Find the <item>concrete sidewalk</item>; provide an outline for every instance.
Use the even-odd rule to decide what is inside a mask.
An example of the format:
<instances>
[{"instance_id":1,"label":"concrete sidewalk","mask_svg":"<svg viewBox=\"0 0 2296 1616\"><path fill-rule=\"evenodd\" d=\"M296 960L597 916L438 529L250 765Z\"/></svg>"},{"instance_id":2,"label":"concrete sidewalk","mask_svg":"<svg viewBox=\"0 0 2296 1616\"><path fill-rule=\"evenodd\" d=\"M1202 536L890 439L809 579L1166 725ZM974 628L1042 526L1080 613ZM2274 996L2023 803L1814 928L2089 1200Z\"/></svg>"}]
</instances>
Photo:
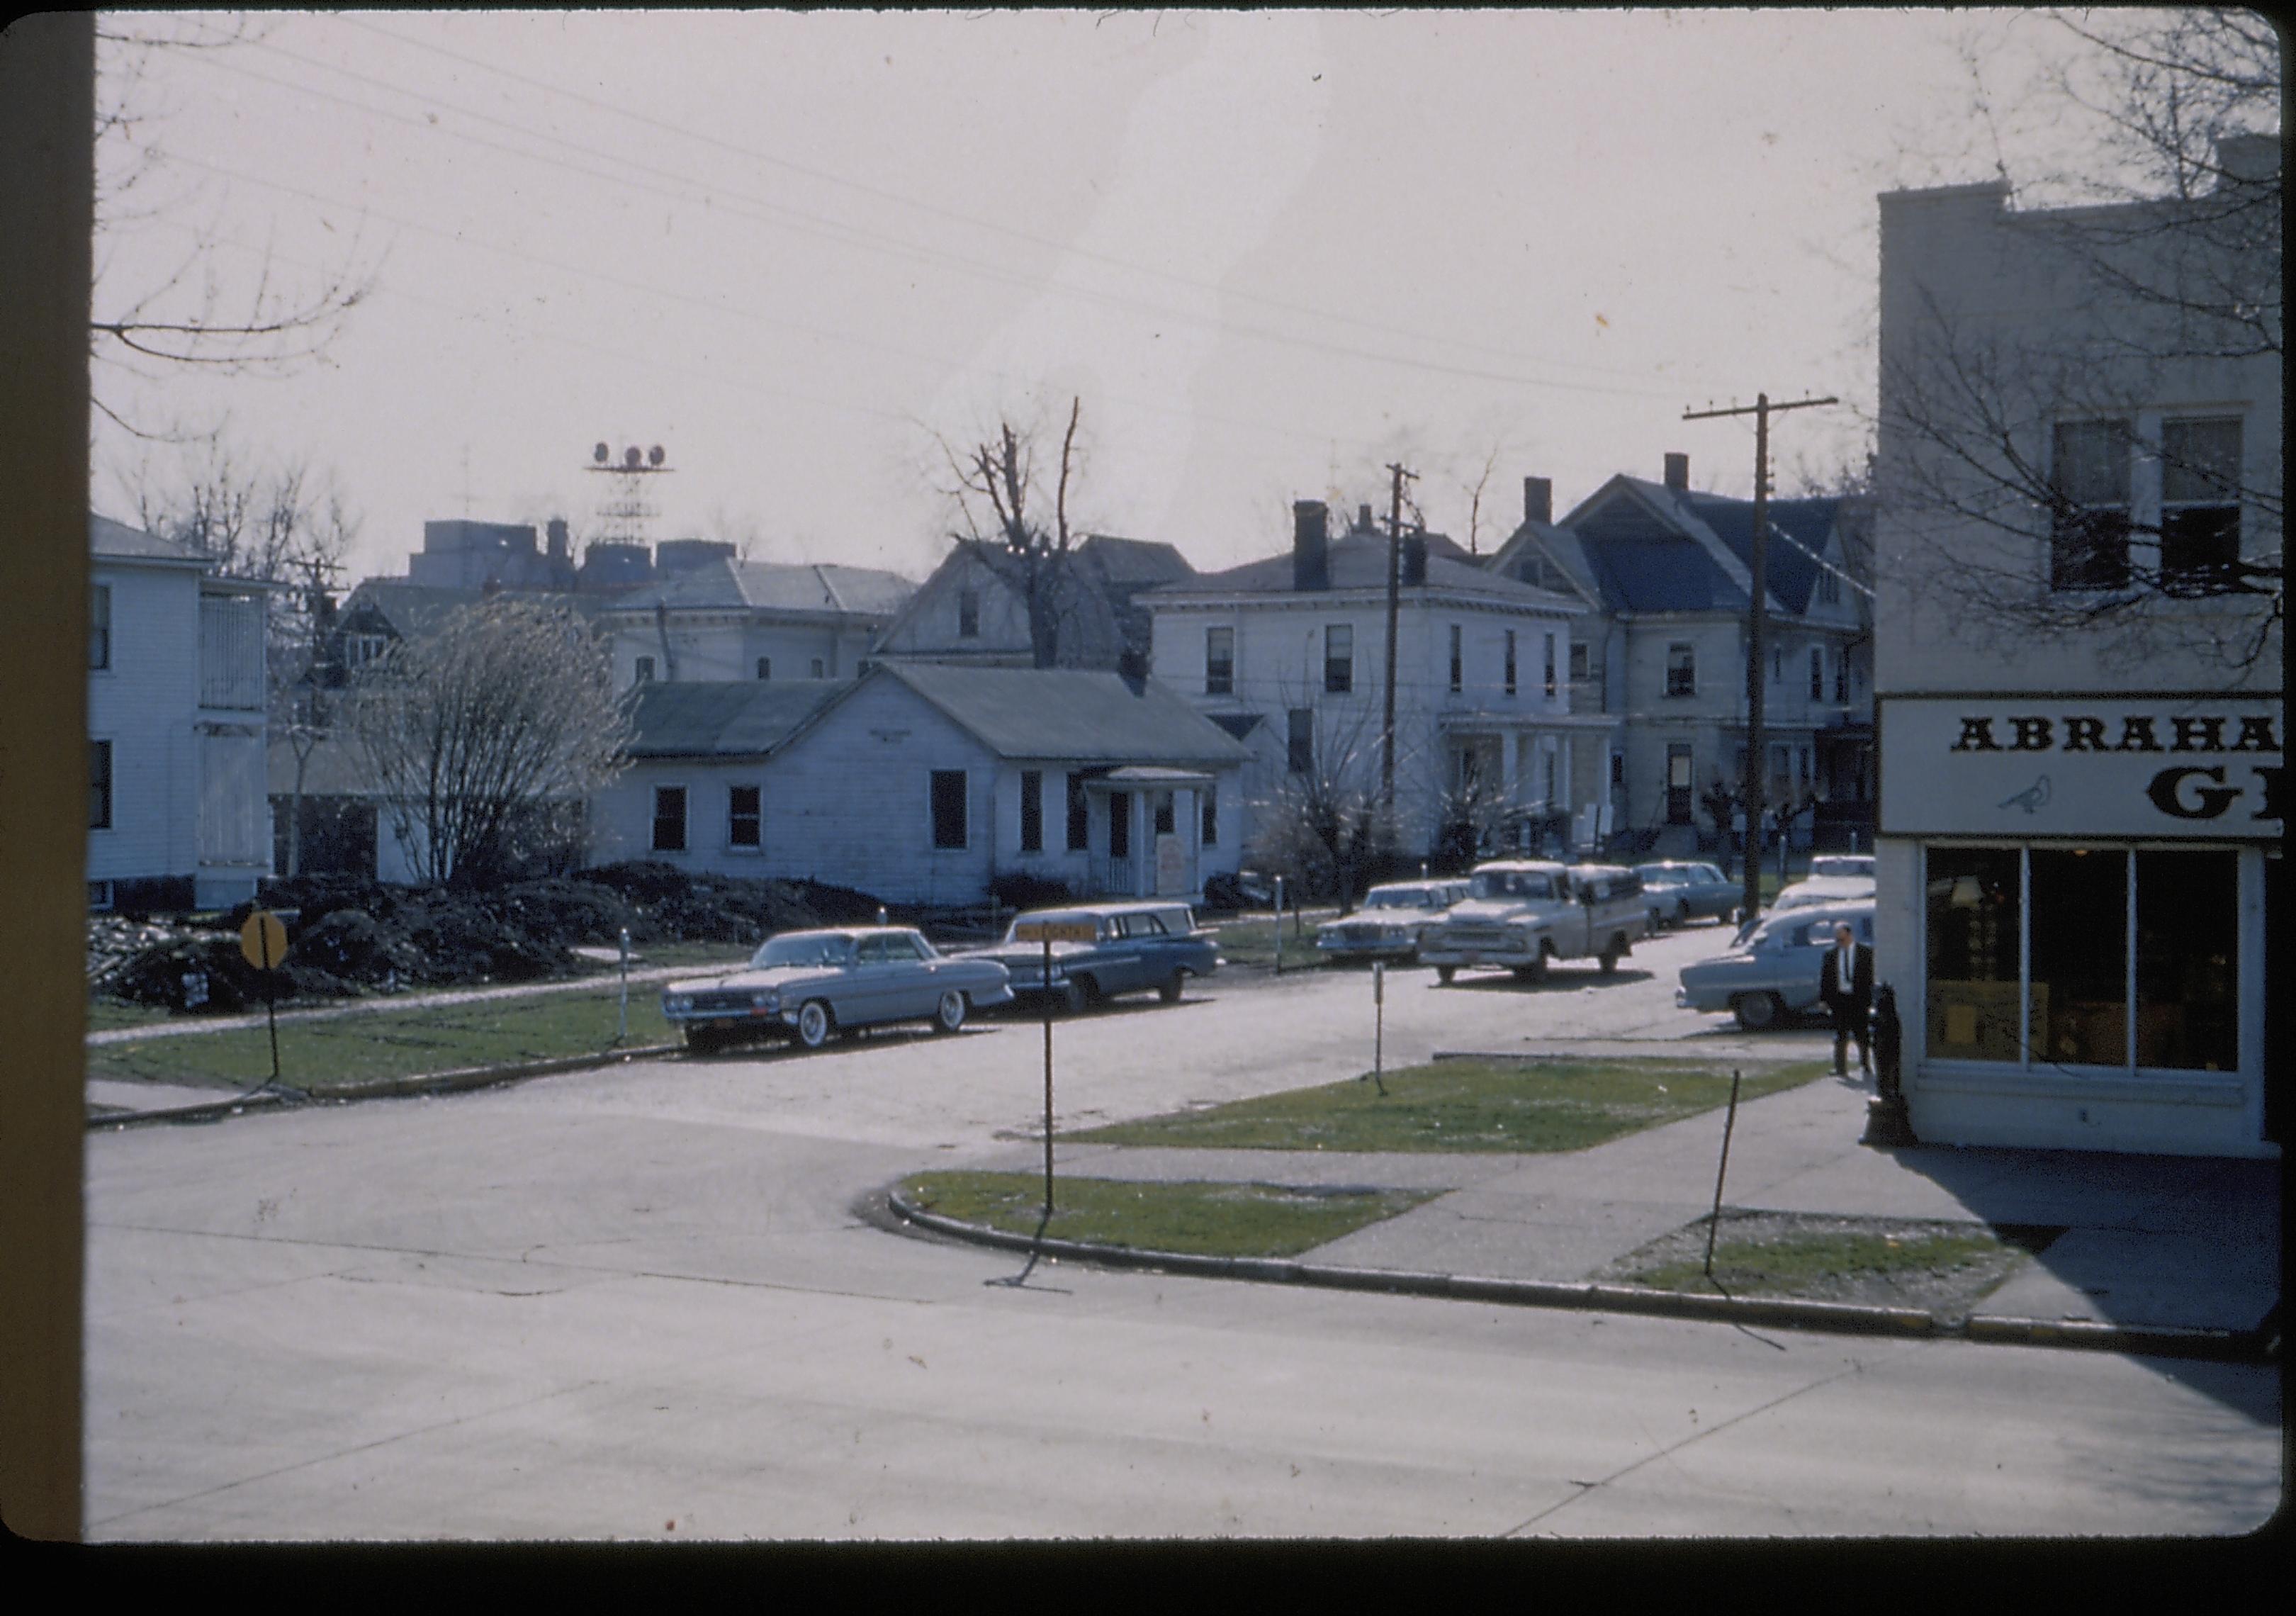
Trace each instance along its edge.
<instances>
[{"instance_id":1,"label":"concrete sidewalk","mask_svg":"<svg viewBox=\"0 0 2296 1616\"><path fill-rule=\"evenodd\" d=\"M1749 1300L1734 1316L1757 1321L2245 1358L2276 1341L2281 1271L2279 1163L2031 1150L1861 1146L1867 1086L1827 1079L1742 1104L1731 1139L1725 1208L2064 1230L1964 1318L1807 1303L1782 1308ZM1088 1177L1438 1189L1447 1194L1283 1263L1235 1265L1236 1276L1464 1294L1593 1308L1631 1301L1640 1309L1734 1317L1724 1298L1681 1298L1678 1308L1589 1285L1588 1276L1653 1239L1706 1218L1711 1206L1724 1118L1715 1111L1578 1152L1547 1155L1343 1154L1274 1151L1206 1151L1055 1144L1055 1173ZM980 1169L1041 1170L1041 1144L967 1161Z\"/></svg>"}]
</instances>

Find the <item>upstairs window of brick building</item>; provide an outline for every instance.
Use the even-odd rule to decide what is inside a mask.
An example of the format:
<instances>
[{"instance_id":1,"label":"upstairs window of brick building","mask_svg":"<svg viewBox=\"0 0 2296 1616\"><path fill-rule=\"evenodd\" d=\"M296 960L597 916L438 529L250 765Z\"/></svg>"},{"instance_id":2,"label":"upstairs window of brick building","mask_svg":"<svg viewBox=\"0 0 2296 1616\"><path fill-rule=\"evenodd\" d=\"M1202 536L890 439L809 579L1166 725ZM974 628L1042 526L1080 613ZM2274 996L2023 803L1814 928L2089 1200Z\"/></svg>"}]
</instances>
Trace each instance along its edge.
<instances>
[{"instance_id":1,"label":"upstairs window of brick building","mask_svg":"<svg viewBox=\"0 0 2296 1616\"><path fill-rule=\"evenodd\" d=\"M2051 488L2053 496L2049 579L2052 587L2062 590L2120 588L2129 581L2130 433L2126 421L2060 422L2054 431Z\"/></svg>"},{"instance_id":2,"label":"upstairs window of brick building","mask_svg":"<svg viewBox=\"0 0 2296 1616\"><path fill-rule=\"evenodd\" d=\"M2161 433L2161 568L2163 585L2173 592L2217 590L2230 587L2240 554L2240 477L2243 446L2241 421L2237 417L2166 422Z\"/></svg>"}]
</instances>

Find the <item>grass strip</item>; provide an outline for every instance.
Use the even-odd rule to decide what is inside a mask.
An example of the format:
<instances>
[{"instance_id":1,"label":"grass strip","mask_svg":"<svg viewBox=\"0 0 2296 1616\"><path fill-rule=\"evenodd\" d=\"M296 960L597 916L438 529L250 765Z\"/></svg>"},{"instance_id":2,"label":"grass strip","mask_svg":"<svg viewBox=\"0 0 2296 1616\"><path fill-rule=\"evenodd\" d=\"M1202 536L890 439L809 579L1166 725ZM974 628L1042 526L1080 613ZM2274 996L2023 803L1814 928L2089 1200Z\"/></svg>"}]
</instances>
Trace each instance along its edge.
<instances>
[{"instance_id":1,"label":"grass strip","mask_svg":"<svg viewBox=\"0 0 2296 1616\"><path fill-rule=\"evenodd\" d=\"M1547 1153L1578 1150L1722 1105L1730 1096L1730 1070L1707 1063L1640 1058L1636 1060L1523 1062L1444 1061L1387 1072L1383 1097L1366 1077L1274 1094L1216 1106L1105 1126L1069 1136L1080 1142L1177 1147L1369 1152ZM1741 1086L1741 1102L1804 1084L1824 1073L1824 1062L1813 1062L1747 1073Z\"/></svg>"},{"instance_id":2,"label":"grass strip","mask_svg":"<svg viewBox=\"0 0 2296 1616\"><path fill-rule=\"evenodd\" d=\"M1315 947L1316 926L1337 915L1337 910L1306 911L1295 916L1289 909L1281 922L1271 918L1228 920L1217 925L1217 939L1222 959L1234 966L1272 967L1276 962L1275 937L1279 923L1282 929L1282 964L1284 972L1324 968L1332 963Z\"/></svg>"},{"instance_id":3,"label":"grass strip","mask_svg":"<svg viewBox=\"0 0 2296 1616\"><path fill-rule=\"evenodd\" d=\"M445 1071L607 1052L617 1043L618 991L609 989L586 993L567 992L282 1023L277 1029L283 1082L376 1082ZM239 1087L270 1076L268 1031L258 1026L96 1046L86 1050L88 1078ZM659 984L630 989L627 1046L670 1042L671 1033L660 1012Z\"/></svg>"},{"instance_id":4,"label":"grass strip","mask_svg":"<svg viewBox=\"0 0 2296 1616\"><path fill-rule=\"evenodd\" d=\"M1262 1184L1123 1181L1071 1177L1055 1180L1054 1216L1044 1230L1045 1237L1143 1250L1211 1256L1280 1258L1296 1255L1431 1200L1437 1191L1293 1188ZM1035 1235L1043 1215L1045 1180L1037 1174L949 1171L917 1175L900 1185L902 1195L914 1206L945 1217L1020 1235Z\"/></svg>"},{"instance_id":5,"label":"grass strip","mask_svg":"<svg viewBox=\"0 0 2296 1616\"><path fill-rule=\"evenodd\" d=\"M1767 1241L1717 1240L1713 1277L1726 1290L1776 1296L1810 1296L1831 1292L1846 1279L1967 1267L2005 1256L2013 1260L2020 1254L1988 1234L1935 1233L1901 1235L1831 1233L1789 1235ZM1625 1276L1633 1283L1660 1289L1681 1291L1715 1288L1707 1282L1702 1258L1679 1259L1636 1270Z\"/></svg>"}]
</instances>

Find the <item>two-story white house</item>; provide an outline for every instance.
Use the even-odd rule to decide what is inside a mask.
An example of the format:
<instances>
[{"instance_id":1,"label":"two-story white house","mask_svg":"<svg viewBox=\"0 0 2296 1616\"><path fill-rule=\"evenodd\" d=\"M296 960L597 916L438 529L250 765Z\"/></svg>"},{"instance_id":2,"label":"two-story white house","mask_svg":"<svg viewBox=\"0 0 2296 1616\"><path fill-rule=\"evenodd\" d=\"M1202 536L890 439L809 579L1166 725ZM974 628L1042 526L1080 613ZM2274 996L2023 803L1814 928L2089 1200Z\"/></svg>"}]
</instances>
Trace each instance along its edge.
<instances>
[{"instance_id":1,"label":"two-story white house","mask_svg":"<svg viewBox=\"0 0 2296 1616\"><path fill-rule=\"evenodd\" d=\"M1407 857L1439 857L1466 812L1487 848L1553 835L1598 797L1608 765L1600 747L1605 722L1573 715L1568 677L1574 628L1587 613L1582 602L1490 572L1439 536L1406 535L1399 548L1395 648L1393 773L1397 846ZM1255 742L1255 765L1244 785L1256 810L1282 796L1283 775L1332 771L1359 793L1382 790L1390 539L1363 522L1334 540L1322 501L1295 503L1293 553L1160 587L1139 597L1153 614L1152 672L1209 717Z\"/></svg>"},{"instance_id":2,"label":"two-story white house","mask_svg":"<svg viewBox=\"0 0 2296 1616\"><path fill-rule=\"evenodd\" d=\"M206 557L170 541L91 513L88 698L89 831L86 874L91 908L181 911L221 907L251 898L272 865L265 790L266 585L218 575Z\"/></svg>"},{"instance_id":3,"label":"two-story white house","mask_svg":"<svg viewBox=\"0 0 2296 1616\"><path fill-rule=\"evenodd\" d=\"M1882 196L1877 664L1881 756L1876 978L1894 985L1905 1028L1904 1087L1914 1132L1924 1142L2246 1156L2277 1155L2289 1109L2270 1055L2271 1021L2286 1013L2275 917L2284 918L2283 751L2279 141L2254 135L2219 144L2216 183L2183 200L2021 211L2001 182Z\"/></svg>"},{"instance_id":4,"label":"two-story white house","mask_svg":"<svg viewBox=\"0 0 2296 1616\"><path fill-rule=\"evenodd\" d=\"M872 645L917 587L912 581L890 571L837 565L750 562L714 554L647 587L616 596L596 608L595 620L609 636L617 689L647 682L714 682L786 679L849 679L857 676Z\"/></svg>"},{"instance_id":5,"label":"two-story white house","mask_svg":"<svg viewBox=\"0 0 2296 1616\"><path fill-rule=\"evenodd\" d=\"M1698 845L1702 797L1717 783L1734 794L1742 788L1748 727L1746 667L1751 578L1752 502L1690 489L1687 455L1669 454L1661 482L1615 475L1556 524L1547 479L1525 479L1525 519L1489 562L1501 574L1573 595L1590 608L1569 669L1576 710L1611 719L1609 801L1616 825L1642 833L1639 841L1677 856ZM1873 732L1869 616L1853 571L1852 526L1868 516L1859 502L1828 497L1771 500L1767 509L1764 800L1768 808L1811 809L1790 823L1799 838L1817 829L1870 847Z\"/></svg>"}]
</instances>

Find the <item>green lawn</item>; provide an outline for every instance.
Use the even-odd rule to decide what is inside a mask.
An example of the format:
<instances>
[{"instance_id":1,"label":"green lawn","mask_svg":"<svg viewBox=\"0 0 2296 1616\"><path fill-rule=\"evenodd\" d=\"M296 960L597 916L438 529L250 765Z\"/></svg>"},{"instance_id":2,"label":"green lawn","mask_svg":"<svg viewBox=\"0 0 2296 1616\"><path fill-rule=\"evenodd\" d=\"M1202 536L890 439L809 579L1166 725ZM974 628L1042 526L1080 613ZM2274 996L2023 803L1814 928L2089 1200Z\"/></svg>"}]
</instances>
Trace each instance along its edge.
<instances>
[{"instance_id":1,"label":"green lawn","mask_svg":"<svg viewBox=\"0 0 2296 1616\"><path fill-rule=\"evenodd\" d=\"M1141 1250L1225 1256L1284 1257L1298 1254L1422 1203L1439 1192L1395 1190L1330 1192L1259 1185L1200 1183L1146 1183L1062 1177L1054 1177L1054 1210L1045 1236ZM916 1176L899 1185L911 1205L953 1218L1022 1235L1036 1235L1043 1214L1045 1184L1041 1174L935 1171Z\"/></svg>"},{"instance_id":2,"label":"green lawn","mask_svg":"<svg viewBox=\"0 0 2296 1616\"><path fill-rule=\"evenodd\" d=\"M1726 1103L1731 1083L1729 1068L1696 1062L1647 1058L1631 1061L1442 1062L1387 1072L1383 1097L1367 1078L1283 1092L1210 1108L1116 1124L1068 1136L1079 1142L1180 1147L1379 1152L1557 1152L1580 1149ZM1811 1062L1747 1074L1741 1086L1741 1102L1811 1081L1825 1071L1824 1062Z\"/></svg>"},{"instance_id":3,"label":"green lawn","mask_svg":"<svg viewBox=\"0 0 2296 1616\"><path fill-rule=\"evenodd\" d=\"M1658 1263L1627 1275L1633 1283L1658 1289L1681 1291L1712 1290L1773 1296L1825 1295L1850 1277L1906 1275L2015 1260L2019 1254L1987 1231L1903 1234L1826 1232L1791 1235L1767 1240L1718 1239L1715 1247L1713 1281L1706 1279L1702 1257Z\"/></svg>"},{"instance_id":4,"label":"green lawn","mask_svg":"<svg viewBox=\"0 0 2296 1616\"><path fill-rule=\"evenodd\" d=\"M100 998L88 1000L86 1020L86 1030L92 1032L162 1023L174 1019L174 1013L166 1008L143 1005Z\"/></svg>"},{"instance_id":5,"label":"green lawn","mask_svg":"<svg viewBox=\"0 0 2296 1616\"><path fill-rule=\"evenodd\" d=\"M1272 968L1276 962L1275 935L1279 922L1273 918L1237 918L1217 924L1217 940L1222 958L1230 964ZM1285 914L1283 918L1282 965L1286 974L1296 969L1321 969L1329 963L1315 947L1316 928L1323 922L1335 917L1338 910L1326 908Z\"/></svg>"},{"instance_id":6,"label":"green lawn","mask_svg":"<svg viewBox=\"0 0 2296 1616\"><path fill-rule=\"evenodd\" d=\"M278 1026L281 1079L289 1085L372 1082L447 1070L603 1052L616 1044L618 1002L614 990L557 993L425 1008L374 1011ZM269 1077L270 1048L266 1029L258 1027L134 1040L88 1047L86 1070L90 1078L238 1085ZM660 1013L658 987L649 984L630 990L627 1044L636 1046L670 1042L673 1035Z\"/></svg>"}]
</instances>

